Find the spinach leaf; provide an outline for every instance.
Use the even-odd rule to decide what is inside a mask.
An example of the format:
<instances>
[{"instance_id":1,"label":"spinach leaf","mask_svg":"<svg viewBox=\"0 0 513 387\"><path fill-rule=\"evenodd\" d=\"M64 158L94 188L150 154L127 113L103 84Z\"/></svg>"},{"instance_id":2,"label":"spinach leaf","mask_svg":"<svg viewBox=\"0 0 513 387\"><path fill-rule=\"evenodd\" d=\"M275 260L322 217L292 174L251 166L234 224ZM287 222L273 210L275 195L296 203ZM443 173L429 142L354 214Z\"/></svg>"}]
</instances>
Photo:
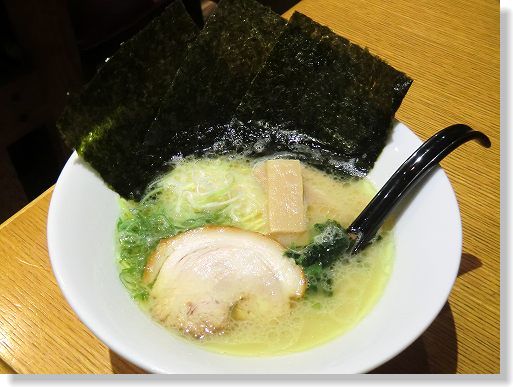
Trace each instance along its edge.
<instances>
[{"instance_id":1,"label":"spinach leaf","mask_svg":"<svg viewBox=\"0 0 513 387\"><path fill-rule=\"evenodd\" d=\"M286 251L285 255L294 259L296 263L304 268L304 273L307 278L309 291L321 291L328 295L332 295L332 274L333 264L345 254L349 249L351 245L351 241L345 229L337 222L333 220L329 220L324 223L314 225L314 236L312 242L305 246L298 248L291 248Z\"/></svg>"}]
</instances>

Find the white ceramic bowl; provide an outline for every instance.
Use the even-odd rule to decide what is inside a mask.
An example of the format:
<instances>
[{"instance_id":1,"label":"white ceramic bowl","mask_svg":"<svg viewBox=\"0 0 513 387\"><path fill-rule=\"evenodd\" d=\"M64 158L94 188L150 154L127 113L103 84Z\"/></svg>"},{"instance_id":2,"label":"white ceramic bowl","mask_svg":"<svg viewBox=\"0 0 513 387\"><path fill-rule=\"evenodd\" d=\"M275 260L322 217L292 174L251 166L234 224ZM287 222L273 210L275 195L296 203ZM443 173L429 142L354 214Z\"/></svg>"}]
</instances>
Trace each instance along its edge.
<instances>
[{"instance_id":1,"label":"white ceramic bowl","mask_svg":"<svg viewBox=\"0 0 513 387\"><path fill-rule=\"evenodd\" d=\"M175 338L141 311L120 282L115 263L114 231L118 214L118 195L106 187L102 181L75 153L70 157L59 178L52 197L48 218L48 245L53 271L63 294L77 315L96 336L115 352L147 371L159 373L357 373L369 371L397 355L422 334L438 314L447 299L457 274L461 253L461 224L457 202L449 181L440 168L416 192L415 196L403 208L395 228L396 248L395 264L388 284L380 300L371 312L350 332L324 345L299 353L276 357L258 358L229 356L212 353ZM396 123L391 138L369 177L379 188L395 170L422 143L404 124Z\"/></svg>"}]
</instances>

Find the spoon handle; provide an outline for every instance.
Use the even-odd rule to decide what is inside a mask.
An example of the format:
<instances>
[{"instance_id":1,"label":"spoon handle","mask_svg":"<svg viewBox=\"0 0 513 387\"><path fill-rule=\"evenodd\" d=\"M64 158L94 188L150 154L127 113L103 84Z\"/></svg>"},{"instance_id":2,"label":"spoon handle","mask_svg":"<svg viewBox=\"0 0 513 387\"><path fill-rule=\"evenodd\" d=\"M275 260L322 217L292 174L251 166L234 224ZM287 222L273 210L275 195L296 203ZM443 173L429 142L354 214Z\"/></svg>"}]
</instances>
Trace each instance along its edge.
<instances>
[{"instance_id":1,"label":"spoon handle","mask_svg":"<svg viewBox=\"0 0 513 387\"><path fill-rule=\"evenodd\" d=\"M468 141L475 139L482 145L488 148L492 144L486 135L463 124L455 124L439 131L420 146L399 168L385 184L366 207L347 229L348 233L354 240L351 254L355 254L371 242L388 215L415 185L420 181L446 156L458 147Z\"/></svg>"}]
</instances>

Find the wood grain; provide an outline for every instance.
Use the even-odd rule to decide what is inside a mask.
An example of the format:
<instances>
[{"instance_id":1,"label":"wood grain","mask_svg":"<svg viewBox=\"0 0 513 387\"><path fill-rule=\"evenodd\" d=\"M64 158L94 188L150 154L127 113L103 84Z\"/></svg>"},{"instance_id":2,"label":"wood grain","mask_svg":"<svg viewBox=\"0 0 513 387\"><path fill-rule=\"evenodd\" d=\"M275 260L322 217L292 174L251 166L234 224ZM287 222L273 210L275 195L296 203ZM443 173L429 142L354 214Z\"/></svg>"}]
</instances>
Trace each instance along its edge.
<instances>
[{"instance_id":1,"label":"wood grain","mask_svg":"<svg viewBox=\"0 0 513 387\"><path fill-rule=\"evenodd\" d=\"M15 374L15 371L7 364L2 360L0 358L0 374Z\"/></svg>"},{"instance_id":2,"label":"wood grain","mask_svg":"<svg viewBox=\"0 0 513 387\"><path fill-rule=\"evenodd\" d=\"M449 300L455 327L446 327L439 333L447 336L449 328L457 331L456 373L498 373L500 369L500 206L500 158L499 129L500 87L499 64L500 55L499 40L499 1L442 1L366 0L324 1L304 0L293 9L302 12L358 44L364 46L413 78L414 82L396 116L424 140L440 129L452 123L464 123L487 134L492 142L492 148L485 149L474 144L466 145L441 162L456 192L461 212L464 237L462 267L472 268L459 276ZM451 364L447 351L430 358L431 371L443 371L446 364ZM431 338L423 337L428 342L432 342Z\"/></svg>"},{"instance_id":3,"label":"wood grain","mask_svg":"<svg viewBox=\"0 0 513 387\"><path fill-rule=\"evenodd\" d=\"M483 131L491 137L492 149L484 149L474 144L466 144L442 163L454 187L461 210L464 236L462 261L459 275L449 300L436 320L420 338L396 358L374 371L381 373L500 373L500 347L499 170L499 1L419 0L414 2L403 0L380 1L376 0L303 0L295 8L382 57L414 79L414 83L397 115L398 119L404 122L423 139L451 123L461 122ZM46 245L46 217L51 194L49 190L0 227L0 277L0 357L7 366L20 373L133 373L141 371L107 349L79 322L62 297L51 271Z\"/></svg>"}]
</instances>

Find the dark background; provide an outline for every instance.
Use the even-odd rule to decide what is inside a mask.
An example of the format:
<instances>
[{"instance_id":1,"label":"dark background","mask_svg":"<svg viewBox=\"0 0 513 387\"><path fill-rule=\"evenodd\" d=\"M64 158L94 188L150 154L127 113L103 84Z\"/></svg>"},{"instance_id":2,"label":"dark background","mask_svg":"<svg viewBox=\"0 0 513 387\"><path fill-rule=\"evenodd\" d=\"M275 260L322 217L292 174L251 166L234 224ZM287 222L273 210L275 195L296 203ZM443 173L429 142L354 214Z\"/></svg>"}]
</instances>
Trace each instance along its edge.
<instances>
[{"instance_id":1,"label":"dark background","mask_svg":"<svg viewBox=\"0 0 513 387\"><path fill-rule=\"evenodd\" d=\"M67 92L79 88L91 78L100 64L115 51L121 42L129 38L173 0L0 0L0 224L55 183L62 167L72 151L65 146L55 128L55 123L64 106ZM205 19L215 6L215 2L207 0L183 0L185 6L198 25L202 26ZM298 0L259 0L281 14L291 7Z\"/></svg>"}]
</instances>

